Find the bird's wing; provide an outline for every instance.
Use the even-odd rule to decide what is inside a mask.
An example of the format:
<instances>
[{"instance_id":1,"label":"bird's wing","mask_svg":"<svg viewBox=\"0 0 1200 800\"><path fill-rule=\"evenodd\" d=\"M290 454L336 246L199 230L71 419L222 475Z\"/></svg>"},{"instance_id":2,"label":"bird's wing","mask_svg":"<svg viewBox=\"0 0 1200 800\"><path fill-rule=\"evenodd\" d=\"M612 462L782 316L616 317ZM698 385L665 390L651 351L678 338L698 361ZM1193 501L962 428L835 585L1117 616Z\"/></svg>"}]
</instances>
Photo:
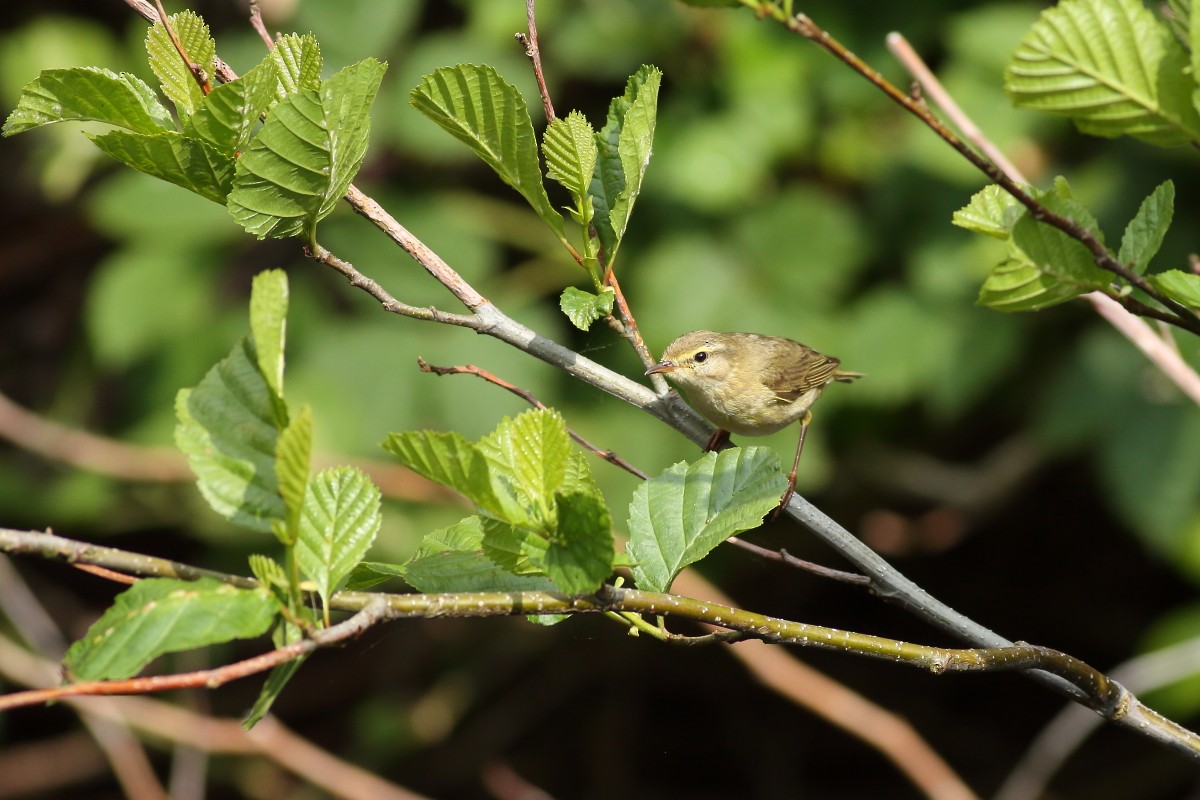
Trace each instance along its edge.
<instances>
[{"instance_id":1,"label":"bird's wing","mask_svg":"<svg viewBox=\"0 0 1200 800\"><path fill-rule=\"evenodd\" d=\"M822 387L834 379L834 375L840 363L839 359L824 355L806 346L794 342L794 347L777 355L762 373L762 382L782 400L793 401L815 388Z\"/></svg>"}]
</instances>

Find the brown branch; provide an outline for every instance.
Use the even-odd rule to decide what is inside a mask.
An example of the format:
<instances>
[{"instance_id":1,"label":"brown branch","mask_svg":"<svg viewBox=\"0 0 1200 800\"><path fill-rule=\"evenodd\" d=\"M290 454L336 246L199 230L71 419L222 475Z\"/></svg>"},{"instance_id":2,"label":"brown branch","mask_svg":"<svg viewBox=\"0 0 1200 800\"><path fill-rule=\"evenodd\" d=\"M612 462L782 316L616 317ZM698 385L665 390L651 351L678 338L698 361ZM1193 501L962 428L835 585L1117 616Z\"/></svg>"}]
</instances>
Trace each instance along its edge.
<instances>
[{"instance_id":1,"label":"brown branch","mask_svg":"<svg viewBox=\"0 0 1200 800\"><path fill-rule=\"evenodd\" d=\"M418 356L418 365L421 371L439 376L458 374L474 375L483 379L518 396L537 409L548 408L531 392L521 388L473 364L444 367L430 365ZM601 459L622 469L643 480L647 479L648 475L623 459L613 451L601 449L568 427L567 432L572 439Z\"/></svg>"},{"instance_id":2,"label":"brown branch","mask_svg":"<svg viewBox=\"0 0 1200 800\"><path fill-rule=\"evenodd\" d=\"M383 288L379 283L360 272L351 264L335 255L320 245L304 248L305 256L331 267L346 277L350 285L366 292L377 300L384 310L419 320L430 321L476 329L482 326L481 320L476 316L451 313L442 311L434 307L421 307L413 306L398 300ZM480 303L486 302L479 296Z\"/></svg>"},{"instance_id":3,"label":"brown branch","mask_svg":"<svg viewBox=\"0 0 1200 800\"><path fill-rule=\"evenodd\" d=\"M73 565L77 570L114 582L129 585L136 583L141 579L108 568L90 564L77 563Z\"/></svg>"},{"instance_id":4,"label":"brown branch","mask_svg":"<svg viewBox=\"0 0 1200 800\"><path fill-rule=\"evenodd\" d=\"M1143 354L1196 403L1200 405L1200 374L1181 358L1179 352L1167 342L1165 335L1159 335L1135 315L1143 316L1169 323L1173 321L1164 312L1140 302L1131 296L1094 291L1083 295L1100 315L1141 350ZM969 141L1017 183L1027 183L1026 179L961 108L903 36L892 32L887 38L888 47L905 68L923 85L926 92ZM1117 303L1127 312L1123 314Z\"/></svg>"},{"instance_id":5,"label":"brown branch","mask_svg":"<svg viewBox=\"0 0 1200 800\"><path fill-rule=\"evenodd\" d=\"M155 739L178 744L207 753L239 755L258 755L335 796L356 800L418 800L422 797L343 760L294 733L272 716L265 717L252 730L246 731L239 720L207 717L183 707L147 697L67 698L63 701L86 720L93 718L139 730ZM22 649L0 635L0 675L13 684L36 687L58 680L58 668L56 664ZM0 774L7 774L0 762Z\"/></svg>"},{"instance_id":6,"label":"brown branch","mask_svg":"<svg viewBox=\"0 0 1200 800\"><path fill-rule=\"evenodd\" d=\"M174 449L130 444L56 423L22 407L0 392L0 437L29 452L48 459L119 480L142 482L191 482L195 477L183 455ZM376 459L356 458L335 454L317 454L314 460L318 466L355 465L365 471L387 496L412 502L447 502L457 497L454 493L397 465Z\"/></svg>"},{"instance_id":7,"label":"brown branch","mask_svg":"<svg viewBox=\"0 0 1200 800\"><path fill-rule=\"evenodd\" d=\"M249 0L250 14L249 18L251 26L263 41L268 50L274 50L275 43L263 20L260 3L259 0Z\"/></svg>"},{"instance_id":8,"label":"brown branch","mask_svg":"<svg viewBox=\"0 0 1200 800\"><path fill-rule=\"evenodd\" d=\"M87 681L46 688L16 692L0 696L0 712L16 708L60 700L67 697L133 695L149 694L183 688L217 688L228 682L270 670L279 665L311 653L319 648L333 645L354 637L386 618L388 605L380 598L366 605L350 619L331 627L311 632L308 638L263 654L217 668L181 673L120 680Z\"/></svg>"},{"instance_id":9,"label":"brown branch","mask_svg":"<svg viewBox=\"0 0 1200 800\"><path fill-rule=\"evenodd\" d=\"M526 10L528 33L518 33L514 36L524 49L525 54L531 63L543 105L547 123L554 122L556 116L544 76L541 61L535 11L535 0L526 0Z\"/></svg>"},{"instance_id":10,"label":"brown branch","mask_svg":"<svg viewBox=\"0 0 1200 800\"><path fill-rule=\"evenodd\" d=\"M836 581L867 588L871 587L871 580L868 576L835 569L793 556L784 549L776 551L743 540L736 536L732 536L725 540L728 544L733 545L765 559L774 561Z\"/></svg>"},{"instance_id":11,"label":"brown branch","mask_svg":"<svg viewBox=\"0 0 1200 800\"><path fill-rule=\"evenodd\" d=\"M26 450L50 459L123 480L160 482L190 480L193 476L182 456L173 449L130 445L52 422L18 405L0 392L0 437Z\"/></svg>"},{"instance_id":12,"label":"brown branch","mask_svg":"<svg viewBox=\"0 0 1200 800\"><path fill-rule=\"evenodd\" d=\"M1048 224L1080 242L1087 248L1097 266L1116 275L1145 293L1175 314L1167 322L1200 336L1200 319L1192 311L1156 290L1149 282L1113 257L1093 232L1069 218L1053 212L1037 200L993 162L978 153L956 135L921 102L901 91L803 13L785 19L780 9L774 7L767 9L752 0L746 0L752 7L771 12L789 30L815 43L865 78L891 99L919 119L956 151L1028 209L1034 220Z\"/></svg>"},{"instance_id":13,"label":"brown branch","mask_svg":"<svg viewBox=\"0 0 1200 800\"><path fill-rule=\"evenodd\" d=\"M202 65L192 60L186 51L173 28L160 0L154 0L158 18L184 64L192 75L203 94L208 95L212 89L210 78L205 72Z\"/></svg>"}]
</instances>

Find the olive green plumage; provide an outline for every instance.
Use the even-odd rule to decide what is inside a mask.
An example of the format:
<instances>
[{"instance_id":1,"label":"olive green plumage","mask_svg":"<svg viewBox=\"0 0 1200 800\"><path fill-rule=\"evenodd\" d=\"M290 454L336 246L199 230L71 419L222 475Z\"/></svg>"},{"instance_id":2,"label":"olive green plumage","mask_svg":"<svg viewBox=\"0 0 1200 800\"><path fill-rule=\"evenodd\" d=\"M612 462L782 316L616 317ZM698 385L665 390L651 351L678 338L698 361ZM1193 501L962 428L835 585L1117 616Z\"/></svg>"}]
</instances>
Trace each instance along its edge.
<instances>
[{"instance_id":1,"label":"olive green plumage","mask_svg":"<svg viewBox=\"0 0 1200 800\"><path fill-rule=\"evenodd\" d=\"M680 336L665 349L659 363L647 370L647 374L663 373L682 389L695 407L719 428L741 435L755 436L771 434L804 417L828 384L836 381L850 382L862 374L838 369L840 361L793 340L751 333L723 333L701 330Z\"/></svg>"}]
</instances>

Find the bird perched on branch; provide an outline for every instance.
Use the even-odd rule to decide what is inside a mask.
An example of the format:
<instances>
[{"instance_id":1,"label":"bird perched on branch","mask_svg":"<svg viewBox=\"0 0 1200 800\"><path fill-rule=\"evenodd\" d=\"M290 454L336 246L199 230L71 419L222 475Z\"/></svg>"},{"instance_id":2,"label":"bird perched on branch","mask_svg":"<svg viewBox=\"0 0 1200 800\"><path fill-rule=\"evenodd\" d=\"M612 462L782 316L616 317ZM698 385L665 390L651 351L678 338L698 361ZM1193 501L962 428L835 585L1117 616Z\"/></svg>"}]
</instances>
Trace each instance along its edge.
<instances>
[{"instance_id":1,"label":"bird perched on branch","mask_svg":"<svg viewBox=\"0 0 1200 800\"><path fill-rule=\"evenodd\" d=\"M696 409L718 427L705 449L718 449L728 438L730 433L748 436L770 435L799 420L801 427L796 453L781 506L786 506L794 490L797 468L811 416L810 408L831 382L852 382L863 374L838 369L841 361L790 339L743 332L723 333L700 330L682 335L666 347L659 362L644 374L662 374L683 389Z\"/></svg>"}]
</instances>

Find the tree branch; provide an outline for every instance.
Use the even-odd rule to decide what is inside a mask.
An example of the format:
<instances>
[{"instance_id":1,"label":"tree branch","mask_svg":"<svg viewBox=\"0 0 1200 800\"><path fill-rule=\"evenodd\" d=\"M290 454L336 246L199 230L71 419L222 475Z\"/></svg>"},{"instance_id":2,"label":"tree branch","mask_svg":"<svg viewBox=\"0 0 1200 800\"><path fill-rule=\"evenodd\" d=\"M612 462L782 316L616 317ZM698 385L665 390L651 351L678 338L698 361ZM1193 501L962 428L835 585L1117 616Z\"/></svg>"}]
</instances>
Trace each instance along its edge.
<instances>
[{"instance_id":1,"label":"tree branch","mask_svg":"<svg viewBox=\"0 0 1200 800\"><path fill-rule=\"evenodd\" d=\"M1139 289L1171 311L1169 323L1200 336L1200 319L1189 309L1161 293L1147 281L1111 255L1094 233L1071 219L1055 213L1038 201L994 163L971 148L930 111L924 102L900 90L888 81L877 71L848 49L805 14L787 15L784 8L770 0L742 0L743 4L762 15L769 15L788 30L813 42L837 58L878 88L888 97L916 117L962 156L1027 208L1034 219L1056 228L1086 246L1097 266L1116 275Z\"/></svg>"},{"instance_id":2,"label":"tree branch","mask_svg":"<svg viewBox=\"0 0 1200 800\"><path fill-rule=\"evenodd\" d=\"M1083 295L1100 315L1127 338L1195 403L1200 404L1200 375L1159 335L1137 315L1172 323L1170 316L1131 297L1113 297L1105 293L1094 291ZM888 46L901 63L916 79L943 112L970 141L1016 183L1027 183L1026 179L960 107L904 37L896 32L887 36Z\"/></svg>"},{"instance_id":3,"label":"tree branch","mask_svg":"<svg viewBox=\"0 0 1200 800\"><path fill-rule=\"evenodd\" d=\"M457 618L620 612L678 618L703 623L765 641L854 654L916 667L938 675L948 672L991 672L1035 669L1049 673L1070 684L1089 707L1112 722L1141 731L1200 762L1200 736L1146 708L1122 686L1080 660L1049 648L1021 643L1001 647L960 649L932 647L772 617L719 604L679 596L603 585L594 595L569 595L545 591L412 594L341 592L330 599L329 608L354 612L356 616L332 628L316 631L307 639L227 667L178 675L85 683L0 697L0 710L65 696L143 693L187 686L218 686L230 680L257 673L324 646L340 642L385 619L452 617ZM164 569L176 574L209 575L238 586L254 585L255 581L242 576L226 575L110 548L94 548L98 560L136 566L135 573L157 575ZM41 554L54 559L65 546L77 553L88 552L90 546L46 534L0 528L0 550Z\"/></svg>"}]
</instances>

